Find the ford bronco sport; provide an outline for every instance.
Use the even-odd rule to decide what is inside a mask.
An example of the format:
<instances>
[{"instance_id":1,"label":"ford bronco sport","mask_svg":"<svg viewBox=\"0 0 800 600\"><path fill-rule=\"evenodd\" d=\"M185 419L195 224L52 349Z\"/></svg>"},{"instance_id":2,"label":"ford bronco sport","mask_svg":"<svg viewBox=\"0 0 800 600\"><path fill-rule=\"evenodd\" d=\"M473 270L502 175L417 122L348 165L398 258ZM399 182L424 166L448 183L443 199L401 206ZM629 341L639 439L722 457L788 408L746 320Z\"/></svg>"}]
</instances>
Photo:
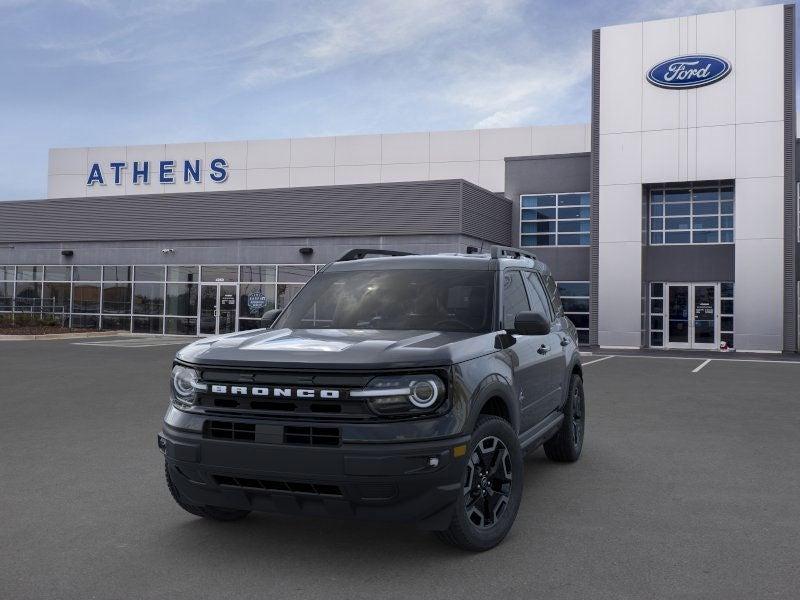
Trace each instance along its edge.
<instances>
[{"instance_id":1,"label":"ford bronco sport","mask_svg":"<svg viewBox=\"0 0 800 600\"><path fill-rule=\"evenodd\" d=\"M584 434L584 396L575 328L563 313L556 285L548 268L533 255L517 249L493 246L489 254L415 255L383 250L355 250L320 270L282 311L271 311L263 316L265 328L202 339L178 351L172 368L169 405L157 443L164 454L167 486L178 504L193 515L225 521L244 518L251 510L412 522L461 548L480 552L498 544L512 528L523 492L523 454L542 445L550 460L570 463L580 457Z\"/></svg>"}]
</instances>

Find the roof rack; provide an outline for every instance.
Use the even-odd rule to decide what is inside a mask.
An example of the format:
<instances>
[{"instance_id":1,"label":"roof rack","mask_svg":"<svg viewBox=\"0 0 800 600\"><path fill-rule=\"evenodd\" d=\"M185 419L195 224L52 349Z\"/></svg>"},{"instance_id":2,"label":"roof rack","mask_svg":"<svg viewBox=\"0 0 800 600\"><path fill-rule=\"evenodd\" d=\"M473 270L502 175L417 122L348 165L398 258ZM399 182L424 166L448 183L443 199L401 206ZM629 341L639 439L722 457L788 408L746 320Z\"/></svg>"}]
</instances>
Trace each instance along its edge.
<instances>
[{"instance_id":1,"label":"roof rack","mask_svg":"<svg viewBox=\"0 0 800 600\"><path fill-rule=\"evenodd\" d=\"M517 248L498 245L492 245L490 249L490 255L492 259L507 258L512 258L517 259L525 257L537 260L536 254Z\"/></svg>"},{"instance_id":2,"label":"roof rack","mask_svg":"<svg viewBox=\"0 0 800 600\"><path fill-rule=\"evenodd\" d=\"M357 249L352 249L339 258L336 262L340 262L364 259L365 258L370 255L377 256L404 256L413 255L413 253L401 251L382 249L367 249L359 248Z\"/></svg>"}]
</instances>

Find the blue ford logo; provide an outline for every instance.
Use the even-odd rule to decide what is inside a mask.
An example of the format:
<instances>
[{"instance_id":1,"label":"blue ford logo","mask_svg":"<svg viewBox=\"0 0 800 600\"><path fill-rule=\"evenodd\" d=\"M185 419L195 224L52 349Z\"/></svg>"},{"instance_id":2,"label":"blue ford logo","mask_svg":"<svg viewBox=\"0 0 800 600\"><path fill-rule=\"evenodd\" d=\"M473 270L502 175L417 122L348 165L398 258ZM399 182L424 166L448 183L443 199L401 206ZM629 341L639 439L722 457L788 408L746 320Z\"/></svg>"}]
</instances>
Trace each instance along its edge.
<instances>
[{"instance_id":1,"label":"blue ford logo","mask_svg":"<svg viewBox=\"0 0 800 600\"><path fill-rule=\"evenodd\" d=\"M659 87L673 89L684 89L700 87L711 84L726 77L731 72L731 65L724 59L709 55L691 55L672 58L664 61L651 68L647 75L647 80L652 84Z\"/></svg>"}]
</instances>

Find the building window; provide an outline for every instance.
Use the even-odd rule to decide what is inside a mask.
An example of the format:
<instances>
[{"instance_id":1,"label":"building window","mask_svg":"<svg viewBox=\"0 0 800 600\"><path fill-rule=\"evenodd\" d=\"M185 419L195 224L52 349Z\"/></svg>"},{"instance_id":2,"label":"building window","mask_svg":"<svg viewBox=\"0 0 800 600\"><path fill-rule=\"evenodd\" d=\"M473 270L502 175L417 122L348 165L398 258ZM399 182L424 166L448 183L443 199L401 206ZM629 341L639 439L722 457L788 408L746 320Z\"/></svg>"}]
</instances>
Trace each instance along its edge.
<instances>
[{"instance_id":1,"label":"building window","mask_svg":"<svg viewBox=\"0 0 800 600\"><path fill-rule=\"evenodd\" d=\"M655 282L650 284L650 347L663 347L664 343L664 284L660 282Z\"/></svg>"},{"instance_id":2,"label":"building window","mask_svg":"<svg viewBox=\"0 0 800 600\"><path fill-rule=\"evenodd\" d=\"M734 242L734 188L729 185L707 187L673 188L662 187L649 189L649 237L651 245L690 244L725 244Z\"/></svg>"},{"instance_id":3,"label":"building window","mask_svg":"<svg viewBox=\"0 0 800 600\"><path fill-rule=\"evenodd\" d=\"M590 283L586 281L560 281L558 284L558 290L565 315L571 320L577 331L579 343L583 345L589 345L589 337L590 317L589 313L590 295Z\"/></svg>"},{"instance_id":4,"label":"building window","mask_svg":"<svg viewBox=\"0 0 800 600\"><path fill-rule=\"evenodd\" d=\"M561 246L588 246L590 242L590 194L586 193L526 195L520 197L520 242L522 247Z\"/></svg>"},{"instance_id":5,"label":"building window","mask_svg":"<svg viewBox=\"0 0 800 600\"><path fill-rule=\"evenodd\" d=\"M724 282L720 284L720 341L726 343L729 348L734 348L734 282Z\"/></svg>"},{"instance_id":6,"label":"building window","mask_svg":"<svg viewBox=\"0 0 800 600\"><path fill-rule=\"evenodd\" d=\"M261 327L261 316L267 311L287 304L322 265L194 265L172 266L155 265L57 266L27 265L0 265L0 313L32 313L55 317L74 328L95 328L145 333L198 335L199 298L201 286L215 287L222 281L227 290L235 287L237 294L230 293L230 299L239 298L237 330L242 331ZM202 273L203 282L198 281Z\"/></svg>"}]
</instances>

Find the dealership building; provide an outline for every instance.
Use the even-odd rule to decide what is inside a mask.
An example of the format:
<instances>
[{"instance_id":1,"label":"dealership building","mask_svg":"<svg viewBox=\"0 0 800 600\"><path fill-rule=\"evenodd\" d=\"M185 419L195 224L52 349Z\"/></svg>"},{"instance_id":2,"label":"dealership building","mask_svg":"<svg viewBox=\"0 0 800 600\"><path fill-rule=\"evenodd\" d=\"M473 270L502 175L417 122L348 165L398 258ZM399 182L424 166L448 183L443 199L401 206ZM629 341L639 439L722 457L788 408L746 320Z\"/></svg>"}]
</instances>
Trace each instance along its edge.
<instances>
[{"instance_id":1,"label":"dealership building","mask_svg":"<svg viewBox=\"0 0 800 600\"><path fill-rule=\"evenodd\" d=\"M586 35L592 50L591 123L575 125L265 140L54 149L49 154L47 199L0 202L0 312L54 312L78 327L189 335L222 333L258 327L263 311L284 306L320 266L355 248L385 248L421 253L482 251L494 243L528 248L553 269L566 309L585 345L612 348L715 349L725 345L741 351L798 352L798 199L795 82L795 5L787 4L605 27Z\"/></svg>"}]
</instances>

